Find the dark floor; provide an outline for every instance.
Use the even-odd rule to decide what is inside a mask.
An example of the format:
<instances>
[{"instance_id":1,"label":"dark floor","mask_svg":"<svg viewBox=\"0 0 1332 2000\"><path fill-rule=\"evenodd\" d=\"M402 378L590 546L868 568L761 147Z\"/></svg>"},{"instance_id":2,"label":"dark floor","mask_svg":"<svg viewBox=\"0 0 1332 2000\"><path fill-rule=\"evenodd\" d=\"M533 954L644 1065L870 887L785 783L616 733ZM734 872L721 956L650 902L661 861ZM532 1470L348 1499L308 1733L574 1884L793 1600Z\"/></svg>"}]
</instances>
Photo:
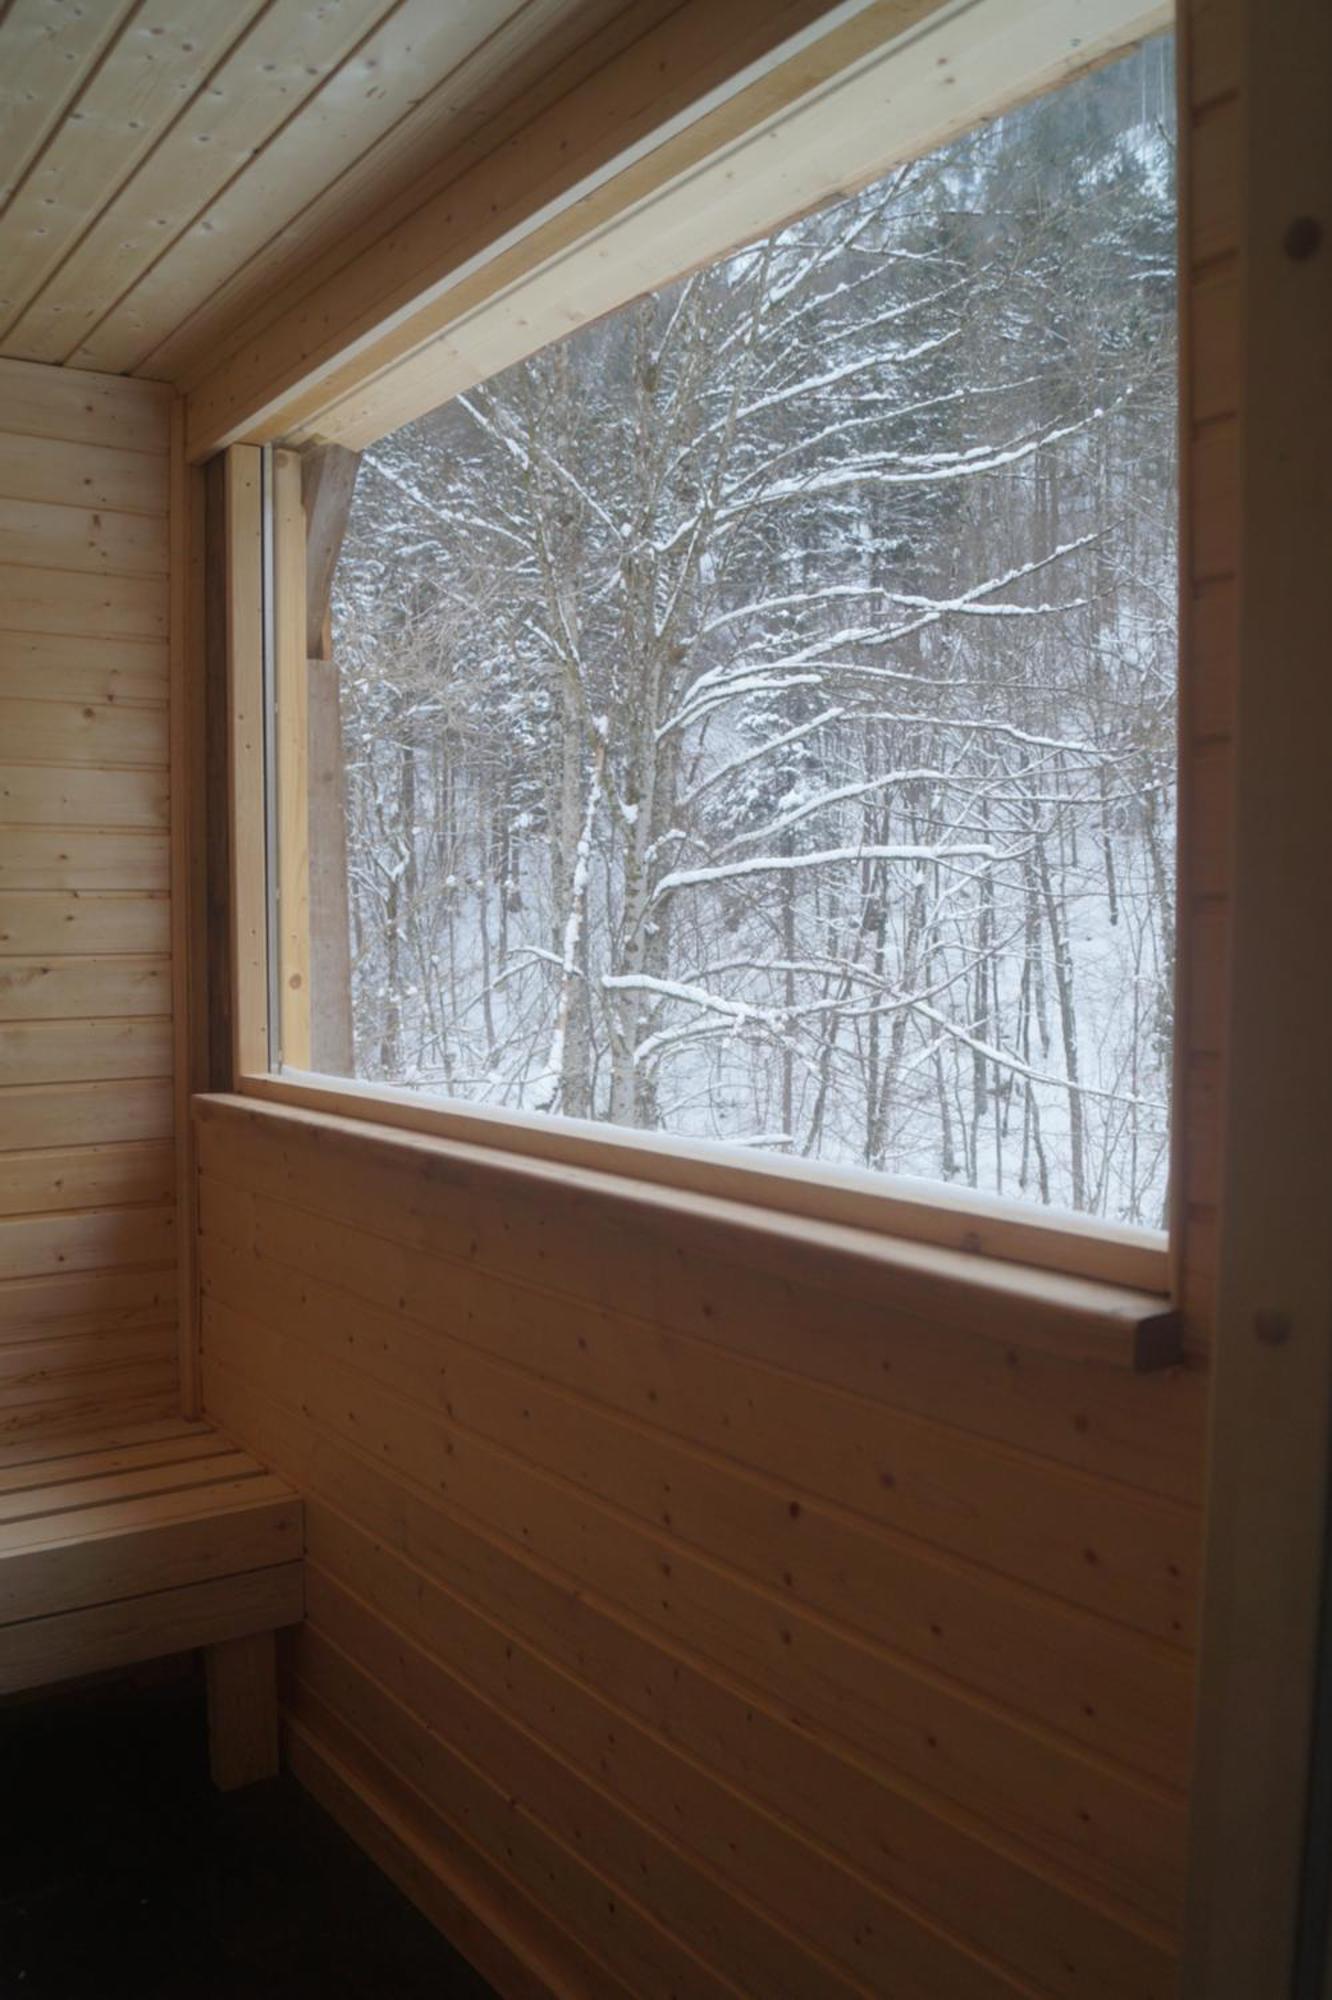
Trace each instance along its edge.
<instances>
[{"instance_id":1,"label":"dark floor","mask_svg":"<svg viewBox=\"0 0 1332 2000\"><path fill-rule=\"evenodd\" d=\"M208 1783L202 1701L196 1680L179 1678L144 1689L119 1687L0 1707L0 2000L345 2000L484 2000L492 1992L292 1780L283 1778L223 1798Z\"/></svg>"}]
</instances>

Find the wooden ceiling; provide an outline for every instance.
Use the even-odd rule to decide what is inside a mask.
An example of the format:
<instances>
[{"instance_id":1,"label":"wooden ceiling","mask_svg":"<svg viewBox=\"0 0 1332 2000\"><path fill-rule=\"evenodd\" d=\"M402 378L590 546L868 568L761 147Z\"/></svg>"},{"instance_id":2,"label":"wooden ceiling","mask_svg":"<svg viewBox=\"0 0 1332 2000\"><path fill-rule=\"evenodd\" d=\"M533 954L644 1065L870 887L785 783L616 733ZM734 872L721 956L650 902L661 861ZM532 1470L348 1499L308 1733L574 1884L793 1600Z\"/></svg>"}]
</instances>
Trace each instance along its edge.
<instances>
[{"instance_id":1,"label":"wooden ceiling","mask_svg":"<svg viewBox=\"0 0 1332 2000\"><path fill-rule=\"evenodd\" d=\"M522 91L544 80L621 11L614 0L10 0L0 6L0 355L191 384L224 338L268 293L406 187L443 153L463 145Z\"/></svg>"}]
</instances>

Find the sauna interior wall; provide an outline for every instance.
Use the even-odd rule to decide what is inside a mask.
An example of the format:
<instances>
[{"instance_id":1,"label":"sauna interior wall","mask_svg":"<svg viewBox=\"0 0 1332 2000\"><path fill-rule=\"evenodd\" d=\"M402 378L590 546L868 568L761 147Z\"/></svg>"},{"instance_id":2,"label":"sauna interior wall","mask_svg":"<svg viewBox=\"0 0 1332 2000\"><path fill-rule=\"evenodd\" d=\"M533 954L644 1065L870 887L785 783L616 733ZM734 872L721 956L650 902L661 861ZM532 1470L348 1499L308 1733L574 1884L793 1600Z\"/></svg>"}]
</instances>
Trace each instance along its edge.
<instances>
[{"instance_id":1,"label":"sauna interior wall","mask_svg":"<svg viewBox=\"0 0 1332 2000\"><path fill-rule=\"evenodd\" d=\"M624 1996L1054 1996L1162 2000L1175 1990L1185 1840L1225 1029L1229 796L1235 645L1239 90L1233 0L1191 0L1180 24L1184 339L1179 1281L1189 1333L1186 1365L1146 1376L1052 1325L973 1320L946 1305L926 1318L829 1255L816 1265L753 1235L519 1174L499 1160L253 1102L213 1099L198 1107L203 1370L208 1411L302 1486L310 1528L309 1617L288 1659L288 1737L295 1771L507 1992Z\"/></svg>"},{"instance_id":2,"label":"sauna interior wall","mask_svg":"<svg viewBox=\"0 0 1332 2000\"><path fill-rule=\"evenodd\" d=\"M176 1407L168 782L168 548L170 394L159 386L0 359L0 1438L118 1418L166 1415Z\"/></svg>"},{"instance_id":3,"label":"sauna interior wall","mask_svg":"<svg viewBox=\"0 0 1332 2000\"><path fill-rule=\"evenodd\" d=\"M595 1189L469 1150L231 1097L198 1103L205 1399L209 1413L300 1486L308 1514L307 1620L290 1655L289 1736L295 1770L450 1918L450 1898L550 1968L554 1991L658 1995L1093 1995L1142 2000L1171 1993L1183 1866L1202 1445L1200 1370L1140 1375L1048 1312L924 1310L836 1255Z\"/></svg>"}]
</instances>

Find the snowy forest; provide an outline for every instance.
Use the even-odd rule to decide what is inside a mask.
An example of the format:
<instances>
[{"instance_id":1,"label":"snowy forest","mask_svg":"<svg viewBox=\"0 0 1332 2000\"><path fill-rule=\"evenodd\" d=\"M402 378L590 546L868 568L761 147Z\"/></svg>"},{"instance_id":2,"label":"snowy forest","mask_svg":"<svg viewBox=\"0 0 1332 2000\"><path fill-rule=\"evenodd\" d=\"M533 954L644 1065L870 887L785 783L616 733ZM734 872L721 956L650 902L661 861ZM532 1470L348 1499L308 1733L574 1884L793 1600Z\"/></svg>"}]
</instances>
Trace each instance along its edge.
<instances>
[{"instance_id":1,"label":"snowy forest","mask_svg":"<svg viewBox=\"0 0 1332 2000\"><path fill-rule=\"evenodd\" d=\"M1162 38L566 338L384 440L364 455L333 598L345 748L355 1073L443 1095L969 1187L1154 1227L1164 1222L1172 1029L1176 638L1176 315L1172 47Z\"/></svg>"}]
</instances>

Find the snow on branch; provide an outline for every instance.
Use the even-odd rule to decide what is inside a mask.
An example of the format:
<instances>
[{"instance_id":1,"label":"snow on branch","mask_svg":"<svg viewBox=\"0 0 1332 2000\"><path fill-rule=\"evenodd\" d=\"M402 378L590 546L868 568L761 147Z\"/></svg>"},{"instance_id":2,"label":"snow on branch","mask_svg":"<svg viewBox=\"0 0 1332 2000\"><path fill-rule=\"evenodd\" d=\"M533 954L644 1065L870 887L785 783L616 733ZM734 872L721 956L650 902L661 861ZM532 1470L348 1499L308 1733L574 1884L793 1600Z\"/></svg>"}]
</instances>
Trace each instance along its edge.
<instances>
[{"instance_id":1,"label":"snow on branch","mask_svg":"<svg viewBox=\"0 0 1332 2000\"><path fill-rule=\"evenodd\" d=\"M937 767L907 767L881 773L869 779L832 788L812 795L791 806L789 810L760 828L736 835L718 851L724 854L778 837L808 818L832 807L866 797L891 786L922 782L947 783L956 775Z\"/></svg>"},{"instance_id":2,"label":"snow on branch","mask_svg":"<svg viewBox=\"0 0 1332 2000\"><path fill-rule=\"evenodd\" d=\"M812 497L866 484L903 487L933 485L1008 469L1091 427L1107 414L1100 407L1087 416L1003 449L977 447L961 453L884 454L864 457L843 466L830 467L796 479L774 481L750 496L723 503L716 516L722 523L757 506L768 507L791 499Z\"/></svg>"},{"instance_id":3,"label":"snow on branch","mask_svg":"<svg viewBox=\"0 0 1332 2000\"><path fill-rule=\"evenodd\" d=\"M921 1000L914 1000L909 1003L914 1011L929 1019L944 1035L959 1042L980 1056L1030 1081L1102 1100L1148 1110L1163 1116L1167 1108L1164 1100L1128 1094L1085 1083L1077 1079L1039 1071L1011 1052L984 1041Z\"/></svg>"},{"instance_id":4,"label":"snow on branch","mask_svg":"<svg viewBox=\"0 0 1332 2000\"><path fill-rule=\"evenodd\" d=\"M839 706L823 710L808 721L794 726L727 760L697 781L681 802L691 806L708 790L740 771L842 720L849 711Z\"/></svg>"},{"instance_id":5,"label":"snow on branch","mask_svg":"<svg viewBox=\"0 0 1332 2000\"><path fill-rule=\"evenodd\" d=\"M676 870L663 877L656 886L654 902L680 889L766 873L799 871L812 868L872 861L918 864L941 864L964 860L1008 861L1016 856L989 843L953 845L865 845L787 855L767 855L690 870Z\"/></svg>"}]
</instances>

